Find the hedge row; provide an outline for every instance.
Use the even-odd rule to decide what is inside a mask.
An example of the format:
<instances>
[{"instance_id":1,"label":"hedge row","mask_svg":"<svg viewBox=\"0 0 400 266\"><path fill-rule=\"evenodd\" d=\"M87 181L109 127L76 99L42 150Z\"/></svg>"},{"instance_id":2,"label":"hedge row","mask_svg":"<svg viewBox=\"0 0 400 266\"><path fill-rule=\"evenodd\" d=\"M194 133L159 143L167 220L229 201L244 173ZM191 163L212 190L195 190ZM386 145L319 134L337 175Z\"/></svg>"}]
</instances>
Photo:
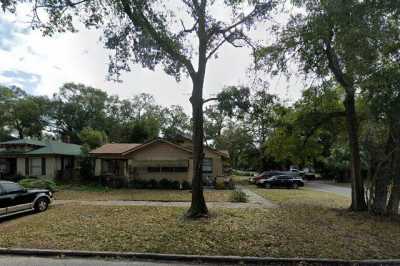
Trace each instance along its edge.
<instances>
[{"instance_id":1,"label":"hedge row","mask_svg":"<svg viewBox=\"0 0 400 266\"><path fill-rule=\"evenodd\" d=\"M191 184L187 181L182 182L165 179L161 179L160 181L153 179L149 180L145 180L137 179L129 180L124 177L109 177L105 176L100 178L101 185L113 188L124 188L147 189L185 189L183 190L191 189Z\"/></svg>"}]
</instances>

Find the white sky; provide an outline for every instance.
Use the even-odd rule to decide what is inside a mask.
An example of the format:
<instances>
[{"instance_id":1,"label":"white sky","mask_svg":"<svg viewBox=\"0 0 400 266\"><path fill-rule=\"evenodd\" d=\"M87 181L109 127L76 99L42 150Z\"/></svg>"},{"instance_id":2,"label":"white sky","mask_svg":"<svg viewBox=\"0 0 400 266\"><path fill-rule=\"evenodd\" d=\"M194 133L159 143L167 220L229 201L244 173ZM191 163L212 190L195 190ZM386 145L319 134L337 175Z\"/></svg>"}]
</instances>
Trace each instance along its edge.
<instances>
[{"instance_id":1,"label":"white sky","mask_svg":"<svg viewBox=\"0 0 400 266\"><path fill-rule=\"evenodd\" d=\"M167 75L160 69L152 71L143 68L139 65L132 66L132 72L122 74L122 83L111 82L106 80L108 64L108 51L103 48L103 44L99 39L101 33L94 30L83 29L78 33L65 33L50 37L43 37L39 31L30 31L26 16L13 16L0 13L0 83L7 85L16 85L33 94L52 96L64 82L72 82L81 83L105 90L110 94L114 94L126 99L136 94L144 92L153 94L159 104L166 106L177 104L182 105L188 113L192 111L188 100L191 92L191 81L184 77L178 84L173 77ZM250 49L244 48L236 48L226 45L220 50L218 59L209 62L206 76L204 96L216 95L224 86L235 85L250 85L252 81L247 70L251 63ZM289 82L282 76L272 79L265 77L270 83L270 92L277 94L285 100L292 102L300 96L303 85L300 79ZM262 26L253 34L262 40L267 37L265 30Z\"/></svg>"}]
</instances>

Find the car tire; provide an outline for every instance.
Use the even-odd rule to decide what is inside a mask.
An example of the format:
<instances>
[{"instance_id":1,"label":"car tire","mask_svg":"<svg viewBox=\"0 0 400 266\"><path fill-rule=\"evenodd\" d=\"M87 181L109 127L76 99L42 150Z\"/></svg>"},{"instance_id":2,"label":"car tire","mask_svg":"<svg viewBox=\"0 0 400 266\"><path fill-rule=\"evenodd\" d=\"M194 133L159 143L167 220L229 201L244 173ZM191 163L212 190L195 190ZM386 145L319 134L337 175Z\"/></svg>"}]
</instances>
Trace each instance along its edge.
<instances>
[{"instance_id":1,"label":"car tire","mask_svg":"<svg viewBox=\"0 0 400 266\"><path fill-rule=\"evenodd\" d=\"M265 185L264 183L264 188L269 189L271 188L271 184L267 183Z\"/></svg>"},{"instance_id":2,"label":"car tire","mask_svg":"<svg viewBox=\"0 0 400 266\"><path fill-rule=\"evenodd\" d=\"M35 212L43 212L47 210L49 205L49 200L43 197L41 198L39 198L36 202L34 208Z\"/></svg>"},{"instance_id":3,"label":"car tire","mask_svg":"<svg viewBox=\"0 0 400 266\"><path fill-rule=\"evenodd\" d=\"M298 184L297 183L293 183L291 187L294 189L298 189Z\"/></svg>"}]
</instances>

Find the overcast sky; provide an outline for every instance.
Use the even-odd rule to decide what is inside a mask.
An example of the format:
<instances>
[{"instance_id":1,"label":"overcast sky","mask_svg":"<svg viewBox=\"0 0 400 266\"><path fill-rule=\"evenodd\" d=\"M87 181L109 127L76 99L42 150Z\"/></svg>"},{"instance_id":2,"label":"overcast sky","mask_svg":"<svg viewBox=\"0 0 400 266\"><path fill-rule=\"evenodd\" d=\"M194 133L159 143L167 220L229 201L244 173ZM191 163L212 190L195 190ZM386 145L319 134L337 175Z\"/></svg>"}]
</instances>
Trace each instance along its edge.
<instances>
[{"instance_id":1,"label":"overcast sky","mask_svg":"<svg viewBox=\"0 0 400 266\"><path fill-rule=\"evenodd\" d=\"M102 33L94 30L81 29L78 33L65 33L50 37L43 37L40 32L30 30L27 17L21 15L17 16L5 15L0 11L0 83L7 85L16 85L35 95L53 95L64 82L72 82L81 83L105 90L110 94L114 94L126 99L136 94L144 92L153 94L159 104L166 106L177 104L184 106L186 112L192 112L188 99L191 92L191 81L184 77L181 82L177 83L174 78L167 75L160 69L152 71L143 68L139 65L132 66L132 72L122 74L122 83L106 81L109 51L103 48L103 44L99 39ZM218 93L224 86L235 85L250 85L253 79L249 76L248 68L251 63L250 49L244 48L236 48L226 45L221 49L218 59L209 62L205 84L205 97ZM282 76L273 79L267 78L271 84L269 92L277 94L285 100L292 102L300 96L303 85L300 79L289 82ZM266 33L261 25L254 34L260 38L266 38Z\"/></svg>"}]
</instances>

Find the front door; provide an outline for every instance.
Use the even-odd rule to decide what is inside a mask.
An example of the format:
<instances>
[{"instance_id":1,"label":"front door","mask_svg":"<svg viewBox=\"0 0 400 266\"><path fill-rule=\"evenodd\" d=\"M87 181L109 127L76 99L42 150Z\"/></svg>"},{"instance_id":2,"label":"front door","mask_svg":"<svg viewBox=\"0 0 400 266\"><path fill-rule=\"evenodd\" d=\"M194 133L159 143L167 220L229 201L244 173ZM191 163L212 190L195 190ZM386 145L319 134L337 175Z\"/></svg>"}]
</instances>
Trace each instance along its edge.
<instances>
[{"instance_id":1,"label":"front door","mask_svg":"<svg viewBox=\"0 0 400 266\"><path fill-rule=\"evenodd\" d=\"M213 172L213 160L209 158L204 158L202 162L202 173L203 181L205 182L209 180L212 176Z\"/></svg>"}]
</instances>

